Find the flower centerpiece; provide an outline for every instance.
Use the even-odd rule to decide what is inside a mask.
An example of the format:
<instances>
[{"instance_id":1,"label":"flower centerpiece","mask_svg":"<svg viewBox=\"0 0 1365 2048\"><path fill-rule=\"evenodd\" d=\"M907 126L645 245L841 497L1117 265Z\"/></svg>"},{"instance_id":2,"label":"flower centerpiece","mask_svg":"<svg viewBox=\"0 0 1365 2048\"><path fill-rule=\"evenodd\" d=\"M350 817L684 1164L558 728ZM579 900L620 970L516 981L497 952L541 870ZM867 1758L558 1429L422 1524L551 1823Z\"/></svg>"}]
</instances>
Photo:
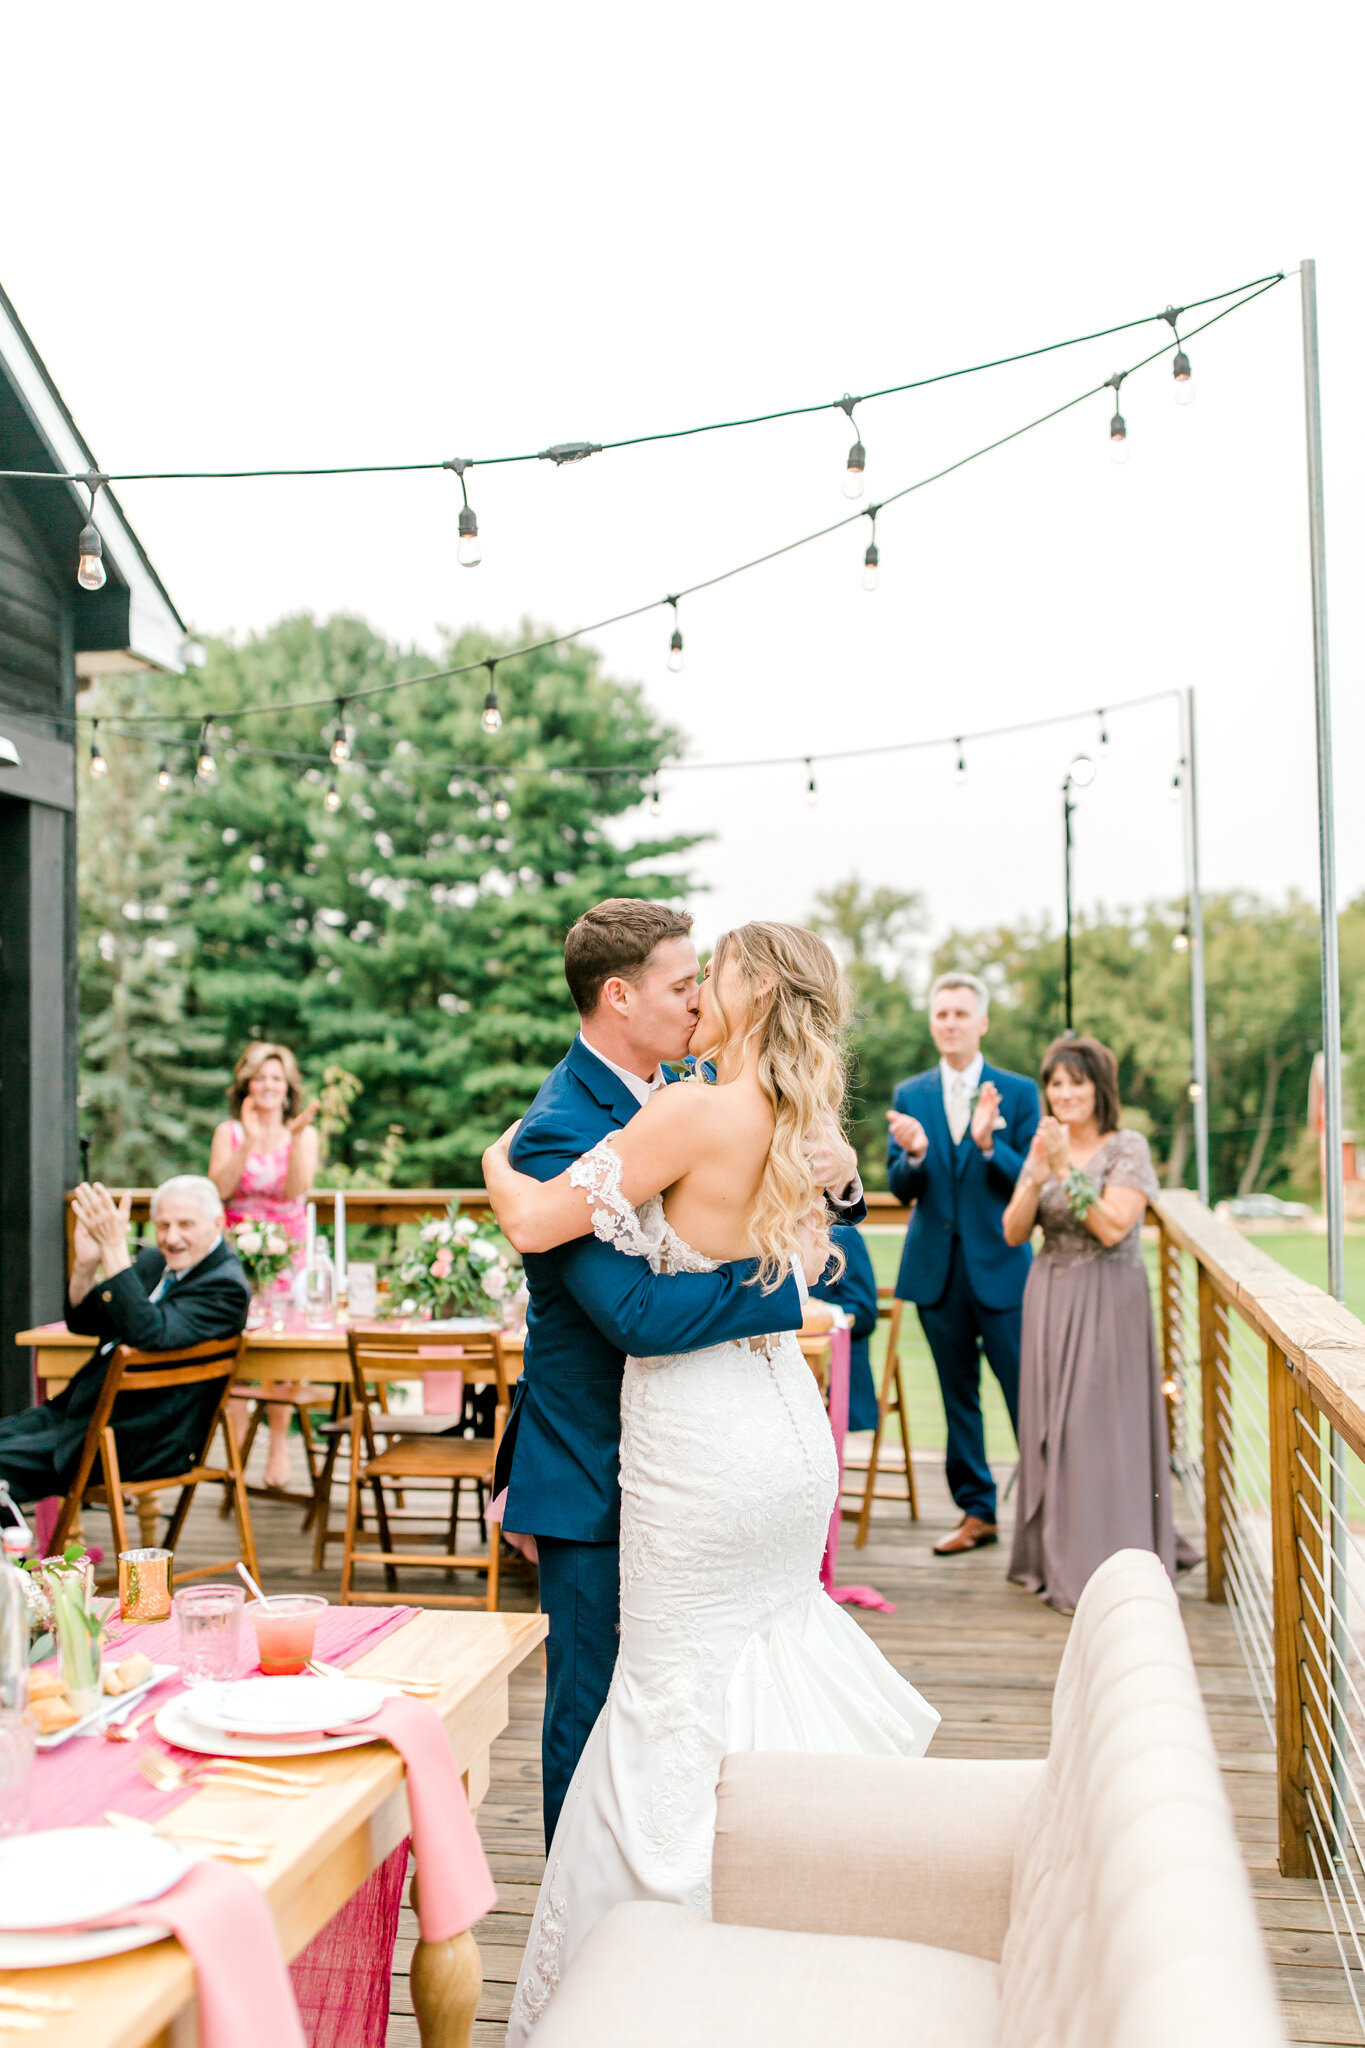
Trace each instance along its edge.
<instances>
[{"instance_id":1,"label":"flower centerpiece","mask_svg":"<svg viewBox=\"0 0 1365 2048\"><path fill-rule=\"evenodd\" d=\"M391 1274L391 1313L441 1318L475 1317L501 1321L504 1301L516 1289L512 1266L501 1246L495 1225L460 1216L457 1202L451 1202L444 1218L429 1220L421 1226L415 1245L400 1250Z\"/></svg>"},{"instance_id":2,"label":"flower centerpiece","mask_svg":"<svg viewBox=\"0 0 1365 2048\"><path fill-rule=\"evenodd\" d=\"M227 1242L237 1255L254 1297L252 1320L258 1322L267 1319L270 1313L268 1299L278 1280L292 1269L297 1244L280 1225L247 1218L229 1226L224 1233Z\"/></svg>"}]
</instances>

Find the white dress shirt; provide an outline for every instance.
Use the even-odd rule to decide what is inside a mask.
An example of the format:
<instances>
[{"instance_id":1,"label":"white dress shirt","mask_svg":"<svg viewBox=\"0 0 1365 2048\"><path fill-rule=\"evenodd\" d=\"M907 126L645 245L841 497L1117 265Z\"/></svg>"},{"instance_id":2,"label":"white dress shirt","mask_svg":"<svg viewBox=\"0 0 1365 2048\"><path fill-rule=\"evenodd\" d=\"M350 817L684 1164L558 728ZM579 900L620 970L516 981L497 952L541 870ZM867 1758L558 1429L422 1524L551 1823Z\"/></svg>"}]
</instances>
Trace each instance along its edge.
<instances>
[{"instance_id":1,"label":"white dress shirt","mask_svg":"<svg viewBox=\"0 0 1365 2048\"><path fill-rule=\"evenodd\" d=\"M594 1046L579 1032L581 1041L627 1088L642 1107L657 1090L666 1084L661 1068L656 1068L654 1075L647 1081L616 1063ZM809 1297L809 1290L803 1270L794 1261L792 1270L798 1289L803 1308Z\"/></svg>"},{"instance_id":2,"label":"white dress shirt","mask_svg":"<svg viewBox=\"0 0 1365 2048\"><path fill-rule=\"evenodd\" d=\"M581 1041L627 1088L642 1108L653 1093L666 1084L661 1068L657 1067L652 1077L646 1080L615 1062L588 1041L580 1030L579 1036Z\"/></svg>"}]
</instances>

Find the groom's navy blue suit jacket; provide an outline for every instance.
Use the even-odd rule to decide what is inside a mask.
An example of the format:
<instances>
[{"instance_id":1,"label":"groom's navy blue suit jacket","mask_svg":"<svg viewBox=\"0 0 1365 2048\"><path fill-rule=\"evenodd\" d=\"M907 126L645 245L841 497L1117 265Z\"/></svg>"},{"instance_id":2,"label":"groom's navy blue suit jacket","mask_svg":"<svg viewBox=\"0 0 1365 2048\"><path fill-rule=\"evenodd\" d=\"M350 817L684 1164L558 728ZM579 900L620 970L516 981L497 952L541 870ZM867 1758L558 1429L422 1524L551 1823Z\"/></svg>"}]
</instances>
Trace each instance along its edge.
<instances>
[{"instance_id":1,"label":"groom's navy blue suit jacket","mask_svg":"<svg viewBox=\"0 0 1365 2048\"><path fill-rule=\"evenodd\" d=\"M943 1100L940 1066L900 1084L894 1094L894 1109L917 1119L927 1134L929 1148L922 1162L914 1166L893 1138L888 1141L887 1184L902 1202L915 1203L895 1291L898 1297L928 1308L940 1300L948 1283L953 1238L960 1239L972 1293L984 1308L999 1310L1019 1308L1032 1257L1028 1246L1009 1247L1004 1238L1002 1219L1039 1122L1039 1094L1033 1080L983 1063L981 1081L996 1085L1004 1127L995 1131L993 1158L987 1161L968 1130L954 1147Z\"/></svg>"},{"instance_id":2,"label":"groom's navy blue suit jacket","mask_svg":"<svg viewBox=\"0 0 1365 2048\"><path fill-rule=\"evenodd\" d=\"M621 1386L625 1356L652 1357L685 1352L728 1340L800 1328L803 1313L797 1283L790 1277L770 1295L748 1284L755 1262L726 1263L713 1273L655 1276L645 1259L628 1255L590 1235L524 1261L530 1294L524 1365L500 1453L498 1483L508 1483L504 1525L523 1534L613 1544L619 1535L619 1451ZM605 1136L629 1122L641 1106L622 1081L577 1037L565 1058L547 1077L512 1143L511 1164L542 1181L554 1178Z\"/></svg>"}]
</instances>

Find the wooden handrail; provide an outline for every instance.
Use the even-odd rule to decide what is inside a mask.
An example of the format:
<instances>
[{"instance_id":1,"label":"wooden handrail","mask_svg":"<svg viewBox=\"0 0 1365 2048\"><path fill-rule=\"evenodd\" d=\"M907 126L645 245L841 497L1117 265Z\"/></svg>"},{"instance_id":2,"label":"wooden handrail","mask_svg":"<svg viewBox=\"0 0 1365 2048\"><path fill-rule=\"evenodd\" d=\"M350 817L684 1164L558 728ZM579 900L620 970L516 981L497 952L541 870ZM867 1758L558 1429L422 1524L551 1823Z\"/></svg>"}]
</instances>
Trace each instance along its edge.
<instances>
[{"instance_id":1,"label":"wooden handrail","mask_svg":"<svg viewBox=\"0 0 1365 2048\"><path fill-rule=\"evenodd\" d=\"M475 1217L492 1215L485 1189L477 1188L393 1189L344 1189L347 1225L358 1226L375 1225L396 1226L444 1213L451 1200L459 1202L460 1213ZM869 1192L866 1197L869 1223L904 1227L911 1212L890 1192ZM331 1227L335 1216L335 1191L318 1187L308 1198L316 1203L319 1226ZM131 1217L136 1224L149 1221L152 1189L142 1188L127 1191L131 1194ZM65 1196L69 1217L72 1193Z\"/></svg>"},{"instance_id":2,"label":"wooden handrail","mask_svg":"<svg viewBox=\"0 0 1365 2048\"><path fill-rule=\"evenodd\" d=\"M1294 1376L1357 1456L1365 1458L1365 1324L1318 1286L1291 1273L1257 1245L1206 1209L1192 1191L1174 1191L1158 1196L1151 1206L1163 1228L1209 1275L1223 1300L1282 1352Z\"/></svg>"}]
</instances>

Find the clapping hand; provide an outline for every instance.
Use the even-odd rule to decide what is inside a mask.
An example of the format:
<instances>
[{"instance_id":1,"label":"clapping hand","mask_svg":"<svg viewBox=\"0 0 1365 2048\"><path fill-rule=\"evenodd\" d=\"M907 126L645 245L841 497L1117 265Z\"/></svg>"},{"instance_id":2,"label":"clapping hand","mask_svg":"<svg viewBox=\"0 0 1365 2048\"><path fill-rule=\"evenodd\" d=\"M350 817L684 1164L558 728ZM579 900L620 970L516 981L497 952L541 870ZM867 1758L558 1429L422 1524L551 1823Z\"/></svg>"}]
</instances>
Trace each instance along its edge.
<instances>
[{"instance_id":1,"label":"clapping hand","mask_svg":"<svg viewBox=\"0 0 1365 2048\"><path fill-rule=\"evenodd\" d=\"M971 1135L978 1148L985 1152L993 1150L995 1129L1000 1112L1000 1095L993 1083L985 1082L979 1089L971 1120Z\"/></svg>"},{"instance_id":2,"label":"clapping hand","mask_svg":"<svg viewBox=\"0 0 1365 2048\"><path fill-rule=\"evenodd\" d=\"M1049 1173L1059 1179L1063 1178L1071 1166L1069 1134L1066 1126L1052 1116L1044 1116L1040 1122L1035 1143L1041 1141Z\"/></svg>"},{"instance_id":3,"label":"clapping hand","mask_svg":"<svg viewBox=\"0 0 1365 2048\"><path fill-rule=\"evenodd\" d=\"M1033 1136L1025 1162L1024 1178L1040 1189L1052 1176L1043 1132L1040 1128Z\"/></svg>"},{"instance_id":4,"label":"clapping hand","mask_svg":"<svg viewBox=\"0 0 1365 2048\"><path fill-rule=\"evenodd\" d=\"M928 1144L927 1133L917 1119L894 1109L886 1113L890 1134L895 1143L912 1158L917 1158L927 1151Z\"/></svg>"},{"instance_id":5,"label":"clapping hand","mask_svg":"<svg viewBox=\"0 0 1365 2048\"><path fill-rule=\"evenodd\" d=\"M103 1261L108 1272L111 1258L117 1263L115 1269L127 1264L127 1233L130 1216L130 1195L125 1192L117 1205L103 1184L82 1183L72 1196L75 1226L73 1251L77 1265L92 1267Z\"/></svg>"},{"instance_id":6,"label":"clapping hand","mask_svg":"<svg viewBox=\"0 0 1365 2048\"><path fill-rule=\"evenodd\" d=\"M285 1128L292 1140L298 1137L306 1128L310 1126L318 1114L320 1105L316 1099L310 1103L294 1117L285 1121Z\"/></svg>"}]
</instances>

